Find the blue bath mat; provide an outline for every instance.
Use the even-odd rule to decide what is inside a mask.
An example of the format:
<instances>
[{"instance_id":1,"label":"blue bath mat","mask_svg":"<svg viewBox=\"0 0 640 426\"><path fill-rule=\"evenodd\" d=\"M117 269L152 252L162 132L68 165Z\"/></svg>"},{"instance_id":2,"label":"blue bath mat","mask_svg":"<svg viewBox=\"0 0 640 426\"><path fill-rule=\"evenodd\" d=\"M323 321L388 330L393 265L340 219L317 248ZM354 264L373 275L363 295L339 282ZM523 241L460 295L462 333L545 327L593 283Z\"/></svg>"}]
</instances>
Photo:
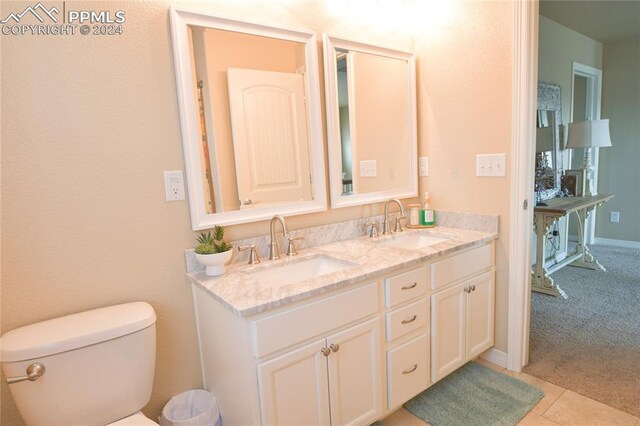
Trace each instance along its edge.
<instances>
[{"instance_id":1,"label":"blue bath mat","mask_svg":"<svg viewBox=\"0 0 640 426\"><path fill-rule=\"evenodd\" d=\"M516 425L542 398L544 394L541 390L517 379L497 372L474 362L470 362L404 404L406 409L433 426L509 426Z\"/></svg>"}]
</instances>

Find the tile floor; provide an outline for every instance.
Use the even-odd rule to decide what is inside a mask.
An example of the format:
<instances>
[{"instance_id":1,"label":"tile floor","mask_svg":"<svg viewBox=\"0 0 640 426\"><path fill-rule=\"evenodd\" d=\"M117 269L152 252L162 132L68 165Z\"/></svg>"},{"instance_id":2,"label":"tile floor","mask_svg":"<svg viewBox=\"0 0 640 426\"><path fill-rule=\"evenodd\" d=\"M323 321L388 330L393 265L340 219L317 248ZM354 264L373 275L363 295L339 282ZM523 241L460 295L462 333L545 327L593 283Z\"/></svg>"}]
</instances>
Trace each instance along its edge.
<instances>
[{"instance_id":1,"label":"tile floor","mask_svg":"<svg viewBox=\"0 0 640 426\"><path fill-rule=\"evenodd\" d=\"M478 362L497 371L504 373L536 386L544 392L544 397L521 421L518 426L625 426L640 426L640 419L637 417L560 387L524 373L512 372L482 359L477 359ZM425 426L426 423L403 408L401 408L383 420L385 426Z\"/></svg>"}]
</instances>

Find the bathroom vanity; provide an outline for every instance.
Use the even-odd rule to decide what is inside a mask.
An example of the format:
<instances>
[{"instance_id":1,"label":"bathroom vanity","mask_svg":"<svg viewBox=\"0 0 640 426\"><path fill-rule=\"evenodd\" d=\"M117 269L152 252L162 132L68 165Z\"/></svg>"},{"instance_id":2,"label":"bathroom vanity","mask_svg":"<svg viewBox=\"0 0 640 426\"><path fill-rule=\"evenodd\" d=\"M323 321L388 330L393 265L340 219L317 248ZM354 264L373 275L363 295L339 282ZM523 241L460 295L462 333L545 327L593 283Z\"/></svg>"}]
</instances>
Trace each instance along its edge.
<instances>
[{"instance_id":1,"label":"bathroom vanity","mask_svg":"<svg viewBox=\"0 0 640 426\"><path fill-rule=\"evenodd\" d=\"M432 230L411 230L398 234L376 238L365 237L328 244L302 251L294 258L263 262L258 265L233 265L225 276L211 279L200 272L188 274L192 283L200 344L204 385L218 400L225 424L371 424L492 346L494 339L494 233L439 227Z\"/></svg>"}]
</instances>

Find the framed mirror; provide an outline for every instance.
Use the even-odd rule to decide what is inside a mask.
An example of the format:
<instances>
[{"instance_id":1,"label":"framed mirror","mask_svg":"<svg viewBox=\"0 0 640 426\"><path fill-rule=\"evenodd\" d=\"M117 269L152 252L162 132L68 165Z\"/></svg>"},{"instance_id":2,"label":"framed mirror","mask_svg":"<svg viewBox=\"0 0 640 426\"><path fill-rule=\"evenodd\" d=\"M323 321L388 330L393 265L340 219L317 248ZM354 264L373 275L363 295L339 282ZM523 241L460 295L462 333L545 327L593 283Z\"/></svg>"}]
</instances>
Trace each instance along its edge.
<instances>
[{"instance_id":1,"label":"framed mirror","mask_svg":"<svg viewBox=\"0 0 640 426\"><path fill-rule=\"evenodd\" d=\"M562 133L561 129L562 117L562 108L561 89L559 85L551 83L539 82L537 94L535 176L534 183L536 192L540 200L557 197L560 191L563 163L561 147L562 143Z\"/></svg>"},{"instance_id":2,"label":"framed mirror","mask_svg":"<svg viewBox=\"0 0 640 426\"><path fill-rule=\"evenodd\" d=\"M192 227L195 230L267 219L277 214L292 215L327 210L317 54L317 40L314 32L285 29L227 19L197 11L171 8L171 20L176 78Z\"/></svg>"},{"instance_id":3,"label":"framed mirror","mask_svg":"<svg viewBox=\"0 0 640 426\"><path fill-rule=\"evenodd\" d=\"M395 50L352 41L324 34L324 61L331 205L335 208L371 203L394 198L417 197L417 161L416 100L415 61L412 53Z\"/></svg>"}]
</instances>

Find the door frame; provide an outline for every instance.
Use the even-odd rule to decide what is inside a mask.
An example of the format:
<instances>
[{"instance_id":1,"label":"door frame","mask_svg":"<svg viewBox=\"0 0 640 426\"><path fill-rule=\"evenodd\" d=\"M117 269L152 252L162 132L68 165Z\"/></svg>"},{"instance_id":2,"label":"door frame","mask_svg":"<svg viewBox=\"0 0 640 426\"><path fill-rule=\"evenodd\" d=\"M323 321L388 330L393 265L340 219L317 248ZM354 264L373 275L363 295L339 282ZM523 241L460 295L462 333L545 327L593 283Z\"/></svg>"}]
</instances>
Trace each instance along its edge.
<instances>
[{"instance_id":1,"label":"door frame","mask_svg":"<svg viewBox=\"0 0 640 426\"><path fill-rule=\"evenodd\" d=\"M574 84L576 75L587 79L586 107L586 114L588 119L597 120L601 118L602 78L602 70L597 68L582 64L574 61L572 65L571 95L570 112L571 121L573 121L574 101ZM594 244L595 240L595 234L596 210L595 208L585 222L586 233L585 240L585 244ZM592 148L592 160L594 169L593 176L593 186L595 193L597 193L599 158L599 148ZM575 154L574 150L570 150L569 155L569 165L571 166ZM567 237L564 241L568 241Z\"/></svg>"},{"instance_id":2,"label":"door frame","mask_svg":"<svg viewBox=\"0 0 640 426\"><path fill-rule=\"evenodd\" d=\"M538 33L539 1L517 0L512 3L514 8L514 34L512 80L512 116L510 222L510 252L516 254L509 257L508 345L507 369L519 372L528 363L531 287L531 245L533 218L533 188L535 137L535 115L537 104Z\"/></svg>"}]
</instances>

